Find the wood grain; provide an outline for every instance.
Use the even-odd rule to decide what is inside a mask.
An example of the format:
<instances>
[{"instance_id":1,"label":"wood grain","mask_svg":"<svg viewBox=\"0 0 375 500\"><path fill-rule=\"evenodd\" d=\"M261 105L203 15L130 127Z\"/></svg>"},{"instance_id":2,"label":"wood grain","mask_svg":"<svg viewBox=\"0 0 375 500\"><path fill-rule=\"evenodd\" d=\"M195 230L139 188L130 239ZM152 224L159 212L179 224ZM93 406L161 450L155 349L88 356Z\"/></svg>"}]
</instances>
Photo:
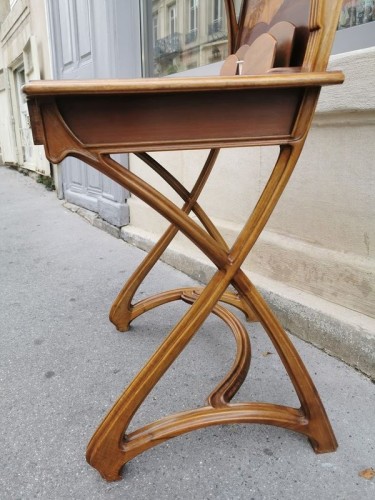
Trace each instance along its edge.
<instances>
[{"instance_id":1,"label":"wood grain","mask_svg":"<svg viewBox=\"0 0 375 500\"><path fill-rule=\"evenodd\" d=\"M340 3L321 0L243 0L238 22L232 0L226 0L231 57L219 77L77 81L50 81L32 82L23 87L27 96L34 139L37 144L44 144L47 157L55 164L70 155L81 159L133 193L169 221L170 226L121 290L111 309L110 318L120 331L126 331L131 323L142 314L168 302L183 299L190 307L112 408L94 434L87 448L87 460L108 481L121 479L122 466L140 453L168 439L206 426L239 423L255 423L279 426L306 435L317 453L335 451L337 443L320 397L299 355L277 319L241 267L263 230L291 176L303 148L322 86L342 83L344 79L342 72L325 72L340 10ZM234 335L236 346L234 361L222 381L211 391L202 407L167 416L129 433L127 429L140 405L194 336L210 313L216 314ZM228 245L198 201L222 147L279 145L280 152L268 181L256 205L232 246ZM299 400L299 408L260 402L231 403L231 399L241 386L248 372L251 356L250 341L245 326L222 304L231 304L243 312L248 320L260 322L275 348L288 374ZM207 285L199 289L183 288L167 291L134 303L134 294L178 232L182 232L218 269ZM190 191L146 151L156 150L193 149L203 147L212 148L193 187ZM110 154L123 151L134 152L182 198L182 207L175 204L151 185L116 162ZM245 71L268 73L252 76L236 76L239 56L244 59Z\"/></svg>"}]
</instances>

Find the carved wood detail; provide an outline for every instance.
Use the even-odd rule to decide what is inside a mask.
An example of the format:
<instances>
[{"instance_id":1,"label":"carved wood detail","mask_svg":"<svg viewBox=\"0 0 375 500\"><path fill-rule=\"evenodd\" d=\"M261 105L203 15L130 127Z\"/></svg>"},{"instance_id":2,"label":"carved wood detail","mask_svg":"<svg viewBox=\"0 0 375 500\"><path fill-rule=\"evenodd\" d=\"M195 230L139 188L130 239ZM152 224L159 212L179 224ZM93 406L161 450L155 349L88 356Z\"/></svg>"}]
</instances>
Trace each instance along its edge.
<instances>
[{"instance_id":1,"label":"carved wood detail","mask_svg":"<svg viewBox=\"0 0 375 500\"><path fill-rule=\"evenodd\" d=\"M316 453L334 451L337 443L318 393L300 357L275 316L241 267L262 232L294 170L308 133L321 86L343 83L342 72L325 72L339 12L340 4L321 0L243 0L241 13L237 21L233 0L226 0L231 55L220 77L129 80L35 82L25 85L35 143L44 144L47 157L55 164L70 155L81 159L136 195L169 221L170 226L121 290L111 309L110 318L120 331L126 331L132 321L145 312L168 302L183 300L191 306L115 404L98 428L88 445L87 459L108 481L120 479L123 465L140 453L168 439L206 426L236 423L259 423L278 426L301 433L308 437ZM236 354L231 368L218 386L211 391L204 406L164 417L129 434L128 427L139 406L193 337L211 312L227 323L236 341ZM201 193L213 168L221 147L279 145L280 151L274 169L255 207L233 245L229 246L198 202ZM251 357L250 340L244 325L222 304L231 304L244 313L248 320L260 322L273 344L292 382L300 403L298 408L259 402L232 403L231 399L241 386L248 372ZM218 268L206 287L176 289L133 303L135 292L179 231L186 235ZM166 169L145 151L206 148L211 149L193 188L189 191ZM181 208L164 196L155 188L111 158L112 153L132 151L170 185L183 201ZM269 72L253 76L240 75L239 61L243 61L245 72ZM190 217L193 212L200 223Z\"/></svg>"}]
</instances>

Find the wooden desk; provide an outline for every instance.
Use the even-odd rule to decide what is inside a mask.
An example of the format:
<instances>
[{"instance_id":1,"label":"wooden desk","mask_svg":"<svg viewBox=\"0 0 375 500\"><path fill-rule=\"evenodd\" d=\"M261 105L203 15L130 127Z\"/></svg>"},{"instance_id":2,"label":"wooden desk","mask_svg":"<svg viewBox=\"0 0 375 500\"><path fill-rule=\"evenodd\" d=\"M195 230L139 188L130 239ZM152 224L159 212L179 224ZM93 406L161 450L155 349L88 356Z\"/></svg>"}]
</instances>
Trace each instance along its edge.
<instances>
[{"instance_id":1,"label":"wooden desk","mask_svg":"<svg viewBox=\"0 0 375 500\"><path fill-rule=\"evenodd\" d=\"M108 480L120 479L121 467L138 454L170 438L206 426L233 423L260 423L279 426L307 435L316 453L336 450L337 443L318 393L301 359L273 313L240 267L260 235L293 171L307 136L321 87L344 82L342 72L325 72L339 9L319 0L312 0L309 21L310 36L303 65L297 70L277 70L264 75L205 78L145 79L141 80L33 82L25 85L35 142L44 145L48 159L56 164L71 154L105 174L148 204L170 222L170 226L126 284L112 306L110 317L119 330L126 331L131 322L144 312L171 301L182 300L192 305L118 400L99 427L88 445L87 460ZM227 375L208 397L205 406L168 416L127 434L128 425L145 398L189 342L211 312L227 323L236 340L237 350L233 365ZM198 201L221 147L279 145L280 153L273 171L255 207L233 245L229 247ZM248 319L261 323L279 354L300 401L299 408L260 402L230 403L246 377L250 361L250 342L246 329L234 314L224 307L223 303L234 305L245 313ZM168 291L134 304L132 300L137 289L178 231L182 231L211 261L218 269L207 285L199 290L187 288ZM145 151L152 151L209 148L210 152L193 188L190 192L170 173ZM181 209L152 186L116 162L110 154L132 151L164 179L180 196L184 202ZM298 13L309 4L309 0L285 1L285 12L289 13L292 5L298 5ZM192 211L199 220L200 225L188 216ZM231 24L237 22L229 8ZM230 284L236 292L227 291ZM233 47L235 37L229 36Z\"/></svg>"}]
</instances>

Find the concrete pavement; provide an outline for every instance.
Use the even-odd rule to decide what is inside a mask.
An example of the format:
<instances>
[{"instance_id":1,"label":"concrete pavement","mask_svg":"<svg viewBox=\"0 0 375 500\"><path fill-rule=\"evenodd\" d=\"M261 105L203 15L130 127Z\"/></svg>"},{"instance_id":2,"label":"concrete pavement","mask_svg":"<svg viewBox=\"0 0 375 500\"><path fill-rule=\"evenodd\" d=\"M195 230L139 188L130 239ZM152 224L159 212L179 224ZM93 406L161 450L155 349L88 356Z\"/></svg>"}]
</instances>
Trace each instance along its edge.
<instances>
[{"instance_id":1,"label":"concrete pavement","mask_svg":"<svg viewBox=\"0 0 375 500\"><path fill-rule=\"evenodd\" d=\"M298 339L293 339L319 390L339 442L337 453L315 455L304 436L278 428L252 425L213 427L176 438L135 458L125 467L122 482L106 483L85 461L85 448L94 430L118 396L165 336L166 329L175 323L185 306L173 304L138 318L128 333L119 334L108 320L109 307L123 283L143 256L143 252L90 225L80 217L65 209L55 195L33 180L5 167L0 169L0 499L166 499L274 499L369 500L375 498L375 479L365 479L358 473L375 466L375 385L350 367ZM169 413L199 405L232 363L234 352L232 338L218 319L210 318L179 359L150 395L135 418L135 426ZM250 373L236 400L265 400L278 403L297 404L295 395L273 348L258 324L249 324L253 353ZM161 262L139 290L139 297L196 282Z\"/></svg>"}]
</instances>

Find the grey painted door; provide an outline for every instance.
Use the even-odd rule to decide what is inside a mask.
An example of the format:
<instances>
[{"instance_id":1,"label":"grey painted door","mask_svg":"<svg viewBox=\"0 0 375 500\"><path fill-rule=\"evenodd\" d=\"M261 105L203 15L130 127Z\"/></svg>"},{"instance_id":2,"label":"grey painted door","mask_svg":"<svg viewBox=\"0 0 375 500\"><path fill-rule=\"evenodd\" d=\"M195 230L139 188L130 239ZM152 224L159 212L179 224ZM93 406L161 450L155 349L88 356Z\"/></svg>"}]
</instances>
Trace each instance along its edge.
<instances>
[{"instance_id":1,"label":"grey painted door","mask_svg":"<svg viewBox=\"0 0 375 500\"><path fill-rule=\"evenodd\" d=\"M82 79L124 77L135 77L141 75L141 49L136 45L140 37L133 31L140 29L138 0L76 0L49 0L48 4L54 72L56 79ZM62 180L64 196L66 200L98 213L102 218L115 225L120 226L127 224L129 219L127 202L128 192L102 174L75 158L67 158L62 164ZM127 168L127 155L118 155L117 159Z\"/></svg>"}]
</instances>

